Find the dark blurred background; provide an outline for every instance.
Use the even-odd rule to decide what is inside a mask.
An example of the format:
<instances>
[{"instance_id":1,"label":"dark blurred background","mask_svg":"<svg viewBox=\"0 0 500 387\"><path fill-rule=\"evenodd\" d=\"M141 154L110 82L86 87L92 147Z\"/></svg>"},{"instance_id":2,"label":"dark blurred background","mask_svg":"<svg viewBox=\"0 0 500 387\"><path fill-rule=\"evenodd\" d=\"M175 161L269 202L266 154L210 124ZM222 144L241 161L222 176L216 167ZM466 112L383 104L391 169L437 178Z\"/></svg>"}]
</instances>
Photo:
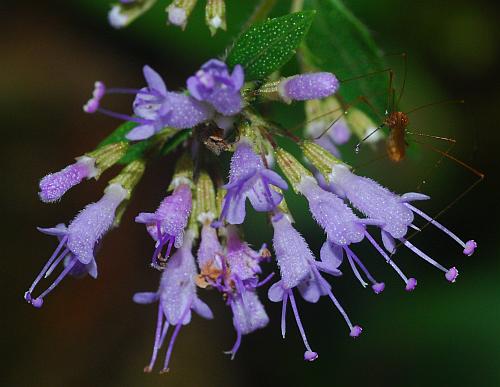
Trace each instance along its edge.
<instances>
[{"instance_id":1,"label":"dark blurred background","mask_svg":"<svg viewBox=\"0 0 500 387\"><path fill-rule=\"evenodd\" d=\"M443 214L440 220L465 238L475 238L481 247L473 257L463 257L456 245L429 226L413 241L446 266L458 265L461 273L457 283L450 286L440 273L407 252L400 251L397 262L420 281L414 294L406 294L396 276L381 262L370 265L388 287L379 297L360 287L348 270L333 286L354 321L366 328L362 337L355 341L348 337L341 318L326 299L313 306L301 303L301 313L312 344L321 357L311 365L302 362L302 343L290 315L287 340L282 341L279 330L280 305L267 305L273 324L245 338L234 362L221 352L232 347L234 336L228 311L214 293L201 295L212 305L217 319L208 322L197 318L180 332L168 375L142 374L152 348L156 308L132 304L131 297L135 291L156 289L158 276L145 265L153 247L142 226L132 223L136 212L155 208L167 186L171 165L157 165L148 171L119 230L109 233L99 254L99 279L66 280L47 300L42 310L34 310L21 297L54 248L54 240L37 232L35 226L49 226L71 219L86 203L99 199L109 173L96 183L87 182L72 191L57 205L44 205L37 200L37 184L41 176L69 164L73 158L89 150L118 124L115 120L81 112L96 78L114 86L142 86L141 66L146 63L161 71L171 89L177 88L203 61L220 53L251 12L254 1L227 1L229 33L219 32L212 40L203 22L203 4L198 5L185 32L164 25L163 5L159 4L127 30L113 31L105 21L109 3L105 0L1 2L0 114L3 122L1 162L2 259L0 265L2 287L0 386L265 386L500 386L500 296L498 248L498 108L500 104L499 84L498 1L459 1L345 0L346 4L368 25L380 47L387 53L407 51L409 71L402 107L408 109L440 99L464 98L465 105L444 105L422 110L411 117L415 131L457 139L454 155L486 173L486 180ZM397 168L383 161L370 164L361 171L402 192L411 191L425 178L425 191L435 199L421 206L432 215L438 213L477 178L460 165L447 161L432 169L439 155L424 151ZM321 242L317 228L309 220L302 201L292 203L301 232L312 236L311 244L317 253ZM272 236L264 218L253 216L246 229L248 240L256 245ZM114 110L129 111L131 100L118 97L105 100ZM388 61L401 79L401 60L390 56ZM277 13L286 11L289 1L280 1ZM380 150L361 152L373 159ZM369 260L371 251L358 251ZM350 144L342 152L353 154Z\"/></svg>"}]
</instances>

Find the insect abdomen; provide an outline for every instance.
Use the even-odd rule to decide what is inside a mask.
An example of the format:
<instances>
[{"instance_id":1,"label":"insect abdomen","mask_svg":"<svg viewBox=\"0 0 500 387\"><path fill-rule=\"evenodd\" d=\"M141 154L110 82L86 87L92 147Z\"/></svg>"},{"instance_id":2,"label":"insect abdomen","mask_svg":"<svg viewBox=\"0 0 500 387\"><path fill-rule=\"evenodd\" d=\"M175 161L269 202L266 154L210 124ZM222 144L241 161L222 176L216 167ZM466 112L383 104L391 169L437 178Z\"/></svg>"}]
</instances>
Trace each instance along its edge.
<instances>
[{"instance_id":1,"label":"insect abdomen","mask_svg":"<svg viewBox=\"0 0 500 387\"><path fill-rule=\"evenodd\" d=\"M402 161L405 157L406 149L406 144L404 138L404 129L398 129L392 129L388 139L386 148L388 156L391 161L398 162Z\"/></svg>"}]
</instances>

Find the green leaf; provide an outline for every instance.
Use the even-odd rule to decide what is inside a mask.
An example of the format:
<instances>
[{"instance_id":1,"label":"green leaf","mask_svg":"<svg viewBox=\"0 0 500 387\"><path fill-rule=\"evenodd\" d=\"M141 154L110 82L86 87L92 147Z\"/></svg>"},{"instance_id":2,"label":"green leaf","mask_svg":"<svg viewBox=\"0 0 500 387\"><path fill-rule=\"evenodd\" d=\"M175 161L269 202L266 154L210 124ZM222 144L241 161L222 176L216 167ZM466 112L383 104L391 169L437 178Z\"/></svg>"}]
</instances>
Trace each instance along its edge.
<instances>
[{"instance_id":1,"label":"green leaf","mask_svg":"<svg viewBox=\"0 0 500 387\"><path fill-rule=\"evenodd\" d=\"M317 14L305 41L304 56L305 62L319 69L332 72L341 80L346 80L359 76L364 77L341 84L340 93L348 103L360 96L365 96L380 115L384 114L388 92L388 75L383 73L367 76L366 75L386 68L382 55L367 29L343 4L340 0L304 0L304 9L316 10ZM369 114L374 120L379 121L380 117L365 104L361 103L356 106Z\"/></svg>"},{"instance_id":2,"label":"green leaf","mask_svg":"<svg viewBox=\"0 0 500 387\"><path fill-rule=\"evenodd\" d=\"M245 72L245 80L249 81L263 78L275 71L289 61L302 41L308 30L314 17L315 11L305 11L291 14L281 17L271 19L263 23L257 24L251 27L244 33L239 38L229 53L226 61L229 66L233 67L238 64L243 65Z\"/></svg>"}]
</instances>

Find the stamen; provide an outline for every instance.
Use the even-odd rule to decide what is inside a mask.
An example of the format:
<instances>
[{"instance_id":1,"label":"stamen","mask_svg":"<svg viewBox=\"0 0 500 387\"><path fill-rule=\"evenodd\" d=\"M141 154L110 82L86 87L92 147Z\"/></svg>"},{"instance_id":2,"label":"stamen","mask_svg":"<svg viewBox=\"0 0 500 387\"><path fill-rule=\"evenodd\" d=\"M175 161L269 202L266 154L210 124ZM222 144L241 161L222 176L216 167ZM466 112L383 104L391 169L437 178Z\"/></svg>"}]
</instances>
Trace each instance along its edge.
<instances>
[{"instance_id":1,"label":"stamen","mask_svg":"<svg viewBox=\"0 0 500 387\"><path fill-rule=\"evenodd\" d=\"M59 275L53 283L38 297L32 300L31 302L34 307L40 308L43 304L43 298L49 294L66 276L71 270L77 262L77 258L76 257L72 259L72 260L68 265Z\"/></svg>"},{"instance_id":2,"label":"stamen","mask_svg":"<svg viewBox=\"0 0 500 387\"><path fill-rule=\"evenodd\" d=\"M360 283L363 287L365 287L369 284L368 283L364 281L359 272L353 260L353 256L351 255L352 251L346 246L344 246L345 251L348 258L349 263L353 272Z\"/></svg>"},{"instance_id":3,"label":"stamen","mask_svg":"<svg viewBox=\"0 0 500 387\"><path fill-rule=\"evenodd\" d=\"M155 94L151 92L139 89L127 88L111 88L106 90L106 94L138 94L138 93L142 94L151 95L155 96Z\"/></svg>"},{"instance_id":4,"label":"stamen","mask_svg":"<svg viewBox=\"0 0 500 387\"><path fill-rule=\"evenodd\" d=\"M455 268L457 267L453 267L447 271L445 275L446 278L449 282L454 283L459 274L457 269Z\"/></svg>"},{"instance_id":5,"label":"stamen","mask_svg":"<svg viewBox=\"0 0 500 387\"><path fill-rule=\"evenodd\" d=\"M386 261L396 272L403 280L405 282L407 291L411 291L415 289L417 283L416 279L412 278L408 279L398 266L394 263L391 259L381 247L368 232L365 232L365 235L370 242L375 248L383 257Z\"/></svg>"},{"instance_id":6,"label":"stamen","mask_svg":"<svg viewBox=\"0 0 500 387\"><path fill-rule=\"evenodd\" d=\"M160 348L163 342L162 338L164 338L167 332L169 325L167 321L163 325L163 319L164 313L160 303L158 309L158 313L157 324L155 334L155 338L152 356L149 364L144 368L144 372L149 373L151 372L156 361L159 348Z\"/></svg>"},{"instance_id":7,"label":"stamen","mask_svg":"<svg viewBox=\"0 0 500 387\"><path fill-rule=\"evenodd\" d=\"M54 270L65 257L69 251L69 249L65 249L54 262L51 266L47 271L44 276L44 278L48 278Z\"/></svg>"},{"instance_id":8,"label":"stamen","mask_svg":"<svg viewBox=\"0 0 500 387\"><path fill-rule=\"evenodd\" d=\"M162 374L168 372L169 370L168 366L173 349L176 339L179 333L188 312L190 311L192 303L192 299L186 307L181 316L177 324L170 340L164 365L163 369L159 372Z\"/></svg>"},{"instance_id":9,"label":"stamen","mask_svg":"<svg viewBox=\"0 0 500 387\"><path fill-rule=\"evenodd\" d=\"M68 237L69 236L64 236L61 240L59 244L52 255L46 263L39 274L34 281L29 289L25 294L24 297L27 302L31 302L32 300L31 294L35 287L45 274L52 264L52 263L57 257L59 253L67 241Z\"/></svg>"},{"instance_id":10,"label":"stamen","mask_svg":"<svg viewBox=\"0 0 500 387\"><path fill-rule=\"evenodd\" d=\"M151 124L152 122L151 120L143 119L136 117L124 114L111 111L103 108L97 107L95 111L99 111L98 112L111 117L126 121L130 121L135 122L141 124ZM92 101L91 99L89 102Z\"/></svg>"},{"instance_id":11,"label":"stamen","mask_svg":"<svg viewBox=\"0 0 500 387\"><path fill-rule=\"evenodd\" d=\"M414 278L409 278L407 284L406 288L404 289L410 292L414 290L417 285L417 280Z\"/></svg>"},{"instance_id":12,"label":"stamen","mask_svg":"<svg viewBox=\"0 0 500 387\"><path fill-rule=\"evenodd\" d=\"M235 357L237 352L238 351L241 344L242 335L241 331L238 326L235 327L237 335L236 340L231 350L224 353L232 355L231 356L231 360L234 360Z\"/></svg>"},{"instance_id":13,"label":"stamen","mask_svg":"<svg viewBox=\"0 0 500 387\"><path fill-rule=\"evenodd\" d=\"M460 245L464 248L463 253L468 256L472 255L477 247L477 243L472 240L465 242L461 239L455 234L447 228L417 208L408 203L403 203L414 212L445 233L453 239Z\"/></svg>"},{"instance_id":14,"label":"stamen","mask_svg":"<svg viewBox=\"0 0 500 387\"><path fill-rule=\"evenodd\" d=\"M399 239L404 245L426 261L444 272L447 279L451 282L455 282L457 275L458 277L458 272L455 268L447 269L437 262L435 261L407 240L403 238Z\"/></svg>"},{"instance_id":15,"label":"stamen","mask_svg":"<svg viewBox=\"0 0 500 387\"><path fill-rule=\"evenodd\" d=\"M383 282L379 282L376 280L374 278L367 269L362 262L353 251L346 247L348 250L347 254L349 259L349 253L351 256L351 258L355 261L365 274L370 282L372 283L372 287L373 291L377 294L379 294L385 289L385 285Z\"/></svg>"},{"instance_id":16,"label":"stamen","mask_svg":"<svg viewBox=\"0 0 500 387\"><path fill-rule=\"evenodd\" d=\"M175 241L175 237L171 236L170 234L166 234L162 236L159 233L159 237L157 242L157 246L153 254L152 259L151 266L159 270L163 270L167 259L170 255L171 250L173 245ZM165 258L161 258L161 252L163 248L168 242L167 251L166 249Z\"/></svg>"},{"instance_id":17,"label":"stamen","mask_svg":"<svg viewBox=\"0 0 500 387\"><path fill-rule=\"evenodd\" d=\"M362 328L357 325L353 326L347 314L333 294L328 285L326 281L321 275L315 265L310 265L313 271L317 280L322 288L328 295L346 322L350 330L350 336L355 338L359 336L362 332Z\"/></svg>"},{"instance_id":18,"label":"stamen","mask_svg":"<svg viewBox=\"0 0 500 387\"><path fill-rule=\"evenodd\" d=\"M292 290L288 290L285 292L289 295L292 308L298 328L300 332L303 342L306 348L306 351L304 355L304 360L310 361L314 361L318 356L316 352L312 351L307 339L306 334L301 321L295 301Z\"/></svg>"},{"instance_id":19,"label":"stamen","mask_svg":"<svg viewBox=\"0 0 500 387\"><path fill-rule=\"evenodd\" d=\"M468 256L471 256L474 252L477 247L477 243L473 240L470 240L466 242L465 247L463 251L464 254Z\"/></svg>"},{"instance_id":20,"label":"stamen","mask_svg":"<svg viewBox=\"0 0 500 387\"><path fill-rule=\"evenodd\" d=\"M281 331L283 339L285 338L286 332L286 314L288 298L288 292L284 292L283 295L282 305L281 324Z\"/></svg>"}]
</instances>

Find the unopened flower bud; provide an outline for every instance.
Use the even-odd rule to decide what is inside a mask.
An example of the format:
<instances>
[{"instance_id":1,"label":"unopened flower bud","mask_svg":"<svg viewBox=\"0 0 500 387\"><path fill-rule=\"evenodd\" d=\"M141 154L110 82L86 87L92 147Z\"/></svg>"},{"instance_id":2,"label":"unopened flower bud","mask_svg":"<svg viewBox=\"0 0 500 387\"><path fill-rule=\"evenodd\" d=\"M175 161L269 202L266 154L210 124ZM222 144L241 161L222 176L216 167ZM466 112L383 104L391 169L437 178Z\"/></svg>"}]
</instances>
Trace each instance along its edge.
<instances>
[{"instance_id":1,"label":"unopened flower bud","mask_svg":"<svg viewBox=\"0 0 500 387\"><path fill-rule=\"evenodd\" d=\"M278 86L278 91L283 100L289 103L294 100L300 101L325 98L330 96L337 92L340 84L337 78L332 73L324 72L318 72L298 75L286 78L281 81Z\"/></svg>"},{"instance_id":2,"label":"unopened flower bud","mask_svg":"<svg viewBox=\"0 0 500 387\"><path fill-rule=\"evenodd\" d=\"M197 0L174 0L166 9L168 16L168 22L172 24L180 27L183 29L185 29L189 17L193 9L196 4Z\"/></svg>"},{"instance_id":3,"label":"unopened flower bud","mask_svg":"<svg viewBox=\"0 0 500 387\"><path fill-rule=\"evenodd\" d=\"M151 8L155 4L157 0L147 0L125 1L121 0L118 4L114 4L108 14L108 20L111 26L118 29L124 27L128 25L133 21Z\"/></svg>"},{"instance_id":4,"label":"unopened flower bud","mask_svg":"<svg viewBox=\"0 0 500 387\"><path fill-rule=\"evenodd\" d=\"M176 189L179 185L183 184L187 184L188 186L192 187L193 183L193 170L194 168L192 160L188 153L184 153L177 162L172 180L168 188L168 191L172 191Z\"/></svg>"},{"instance_id":5,"label":"unopened flower bud","mask_svg":"<svg viewBox=\"0 0 500 387\"><path fill-rule=\"evenodd\" d=\"M209 175L204 171L202 171L199 177L195 187L197 207L195 212L196 214L196 218L201 224L210 223L215 219L217 215L216 202L215 191L213 183Z\"/></svg>"},{"instance_id":6,"label":"unopened flower bud","mask_svg":"<svg viewBox=\"0 0 500 387\"><path fill-rule=\"evenodd\" d=\"M205 11L206 22L211 33L213 36L219 28L225 31L226 29L226 13L225 0L207 0Z\"/></svg>"}]
</instances>

